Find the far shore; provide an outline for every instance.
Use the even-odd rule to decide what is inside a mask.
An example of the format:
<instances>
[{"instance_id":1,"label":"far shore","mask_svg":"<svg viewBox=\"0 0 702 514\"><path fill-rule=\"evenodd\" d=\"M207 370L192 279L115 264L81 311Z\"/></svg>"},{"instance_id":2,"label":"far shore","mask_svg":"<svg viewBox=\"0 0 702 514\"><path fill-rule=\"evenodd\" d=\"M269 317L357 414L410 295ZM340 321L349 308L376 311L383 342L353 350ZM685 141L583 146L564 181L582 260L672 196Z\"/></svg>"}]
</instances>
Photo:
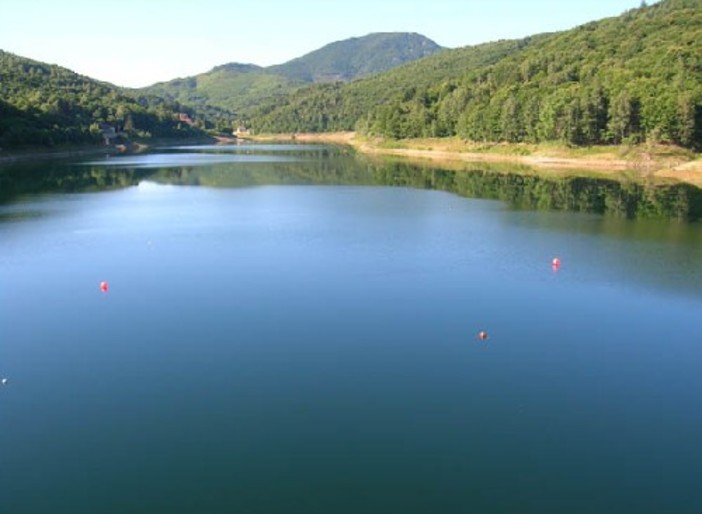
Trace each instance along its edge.
<instances>
[{"instance_id":1,"label":"far shore","mask_svg":"<svg viewBox=\"0 0 702 514\"><path fill-rule=\"evenodd\" d=\"M606 146L578 148L555 144L531 145L527 144L481 143L463 141L457 138L431 138L400 140L362 137L353 132L335 132L331 133L309 133L248 135L244 138L216 136L184 139L156 139L113 146L89 146L83 145L51 149L43 148L29 148L0 152L0 165L34 160L55 159L104 154L114 155L146 152L156 146L171 144L229 144L248 141L303 142L326 143L352 146L358 153L380 156L394 156L419 163L429 163L459 171L470 163L516 164L539 173L578 175L584 174L608 177L646 180L655 179L683 182L702 188L702 155L678 147L666 145Z\"/></svg>"},{"instance_id":2,"label":"far shore","mask_svg":"<svg viewBox=\"0 0 702 514\"><path fill-rule=\"evenodd\" d=\"M563 145L540 145L466 142L456 138L430 138L392 141L378 138L372 139L357 136L354 132L330 133L270 134L251 136L254 141L287 141L328 143L350 145L363 154L398 156L417 161L434 162L454 168L461 163L511 163L524 165L539 171L557 171L572 174L579 172L589 172L614 178L623 176L644 178L670 179L702 187L702 156L680 148L665 145L607 146L580 148L570 148Z\"/></svg>"},{"instance_id":3,"label":"far shore","mask_svg":"<svg viewBox=\"0 0 702 514\"><path fill-rule=\"evenodd\" d=\"M10 151L4 151L0 152L0 165L22 162L40 160L59 159L75 157L119 153L118 149L114 147L88 145L79 145L59 148L30 148L14 149Z\"/></svg>"},{"instance_id":4,"label":"far shore","mask_svg":"<svg viewBox=\"0 0 702 514\"><path fill-rule=\"evenodd\" d=\"M57 147L29 147L6 150L0 150L0 165L22 162L78 157L96 155L109 155L134 154L146 152L155 146L166 145L177 145L216 143L227 143L236 141L236 139L214 137L179 138L156 139L133 141L123 144L110 145L96 144L64 145Z\"/></svg>"}]
</instances>

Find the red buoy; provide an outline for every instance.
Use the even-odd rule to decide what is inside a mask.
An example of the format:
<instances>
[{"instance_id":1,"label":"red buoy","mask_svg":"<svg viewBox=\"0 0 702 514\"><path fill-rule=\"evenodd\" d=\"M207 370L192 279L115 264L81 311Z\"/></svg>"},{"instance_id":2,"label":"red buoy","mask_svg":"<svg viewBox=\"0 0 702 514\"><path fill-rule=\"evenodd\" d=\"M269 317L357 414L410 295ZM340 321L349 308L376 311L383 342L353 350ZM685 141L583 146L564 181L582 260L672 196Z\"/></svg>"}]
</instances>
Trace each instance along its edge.
<instances>
[{"instance_id":1,"label":"red buoy","mask_svg":"<svg viewBox=\"0 0 702 514\"><path fill-rule=\"evenodd\" d=\"M106 281L102 281L100 284L100 290L104 293L106 293L108 290L108 285Z\"/></svg>"},{"instance_id":2,"label":"red buoy","mask_svg":"<svg viewBox=\"0 0 702 514\"><path fill-rule=\"evenodd\" d=\"M554 257L552 260L551 264L553 269L556 270L560 268L561 262L559 258L558 257Z\"/></svg>"},{"instance_id":3,"label":"red buoy","mask_svg":"<svg viewBox=\"0 0 702 514\"><path fill-rule=\"evenodd\" d=\"M488 339L488 335L486 331L480 331L478 334L478 338L482 341L484 341Z\"/></svg>"}]
</instances>

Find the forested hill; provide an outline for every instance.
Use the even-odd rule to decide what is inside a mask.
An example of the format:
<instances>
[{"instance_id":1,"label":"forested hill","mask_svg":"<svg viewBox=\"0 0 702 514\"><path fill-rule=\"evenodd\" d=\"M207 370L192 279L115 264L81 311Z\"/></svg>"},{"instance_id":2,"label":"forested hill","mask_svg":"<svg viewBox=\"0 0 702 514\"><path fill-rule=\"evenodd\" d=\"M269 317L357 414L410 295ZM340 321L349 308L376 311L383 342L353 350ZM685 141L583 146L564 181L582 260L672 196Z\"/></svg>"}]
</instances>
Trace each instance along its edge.
<instances>
[{"instance_id":1,"label":"forested hill","mask_svg":"<svg viewBox=\"0 0 702 514\"><path fill-rule=\"evenodd\" d=\"M281 75L293 80L312 82L347 81L389 70L398 66L433 54L441 50L440 46L426 37L413 33L375 33L360 37L334 42L310 53L281 65L272 66L267 69L269 72Z\"/></svg>"},{"instance_id":2,"label":"forested hill","mask_svg":"<svg viewBox=\"0 0 702 514\"><path fill-rule=\"evenodd\" d=\"M386 71L403 64L436 53L442 49L439 45L425 37L415 33L377 33L335 42L281 65L262 67L250 64L231 63L216 67L210 71L199 75L156 84L139 91L197 106L211 105L237 112L246 112L266 102L272 103L304 86L317 82L348 81L364 76Z\"/></svg>"},{"instance_id":3,"label":"forested hill","mask_svg":"<svg viewBox=\"0 0 702 514\"><path fill-rule=\"evenodd\" d=\"M0 50L0 149L28 145L46 145L96 143L102 141L101 124L107 124L125 135L171 137L202 135L200 130L181 121L180 113L185 109L176 103L149 96L133 97L125 94L117 87L79 75L64 68L35 61Z\"/></svg>"},{"instance_id":4,"label":"forested hill","mask_svg":"<svg viewBox=\"0 0 702 514\"><path fill-rule=\"evenodd\" d=\"M253 112L249 121L255 130L261 132L318 132L344 130L352 130L358 121L366 116L376 107L413 94L417 91L428 88L437 83L457 80L469 70L481 68L495 63L545 37L544 35L517 40L506 40L446 51L400 66L388 72L347 83L340 82L310 86L281 98L270 99Z\"/></svg>"},{"instance_id":5,"label":"forested hill","mask_svg":"<svg viewBox=\"0 0 702 514\"><path fill-rule=\"evenodd\" d=\"M344 85L311 87L259 111L252 121L253 128L268 131L320 131L356 128L369 134L398 138L430 136L458 136L472 140L520 142L560 141L580 145L632 142L647 140L669 142L699 149L702 145L702 0L663 0L657 4L627 11L620 16L590 23L568 31L537 37L517 43L502 53L490 44L479 47L445 51L379 77ZM484 53L493 50L493 60L475 58L473 65L448 70L439 63L449 63L462 53L473 56ZM388 100L380 85L385 82L394 95Z\"/></svg>"}]
</instances>

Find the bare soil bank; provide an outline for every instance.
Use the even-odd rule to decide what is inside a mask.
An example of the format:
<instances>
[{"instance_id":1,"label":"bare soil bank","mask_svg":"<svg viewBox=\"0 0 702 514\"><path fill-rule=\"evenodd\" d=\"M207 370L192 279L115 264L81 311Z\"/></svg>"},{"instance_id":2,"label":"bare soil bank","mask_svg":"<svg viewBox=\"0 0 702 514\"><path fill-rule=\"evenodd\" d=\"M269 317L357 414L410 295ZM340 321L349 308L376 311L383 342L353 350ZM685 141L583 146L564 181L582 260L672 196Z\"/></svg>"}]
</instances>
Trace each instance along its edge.
<instances>
[{"instance_id":1,"label":"bare soil bank","mask_svg":"<svg viewBox=\"0 0 702 514\"><path fill-rule=\"evenodd\" d=\"M455 169L457 163L483 162L520 164L530 167L537 171L559 171L573 174L587 172L614 177L630 177L671 179L702 187L702 156L680 148L662 145L616 146L581 148L569 148L562 145L492 144L466 142L453 138L441 138L394 141L358 137L352 132L253 136L255 140L279 141L322 142L351 145L358 151L366 154L402 156L411 159L435 162L448 165Z\"/></svg>"}]
</instances>

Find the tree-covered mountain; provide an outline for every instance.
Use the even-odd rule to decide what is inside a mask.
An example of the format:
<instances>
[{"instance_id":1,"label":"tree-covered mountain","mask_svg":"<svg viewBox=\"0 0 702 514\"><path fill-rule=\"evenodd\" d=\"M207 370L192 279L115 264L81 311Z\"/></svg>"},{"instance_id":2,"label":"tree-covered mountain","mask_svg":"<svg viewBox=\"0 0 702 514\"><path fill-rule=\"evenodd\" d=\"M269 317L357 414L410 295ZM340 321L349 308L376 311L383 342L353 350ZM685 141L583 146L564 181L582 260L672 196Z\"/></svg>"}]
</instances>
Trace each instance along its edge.
<instances>
[{"instance_id":1,"label":"tree-covered mountain","mask_svg":"<svg viewBox=\"0 0 702 514\"><path fill-rule=\"evenodd\" d=\"M702 147L702 2L698 0L663 0L657 4L627 11L620 16L586 24L571 30L515 42L494 43L477 47L446 51L374 78L343 85L310 87L258 110L251 126L264 131L320 131L357 128L369 134L398 138L430 136L459 136L469 140L520 142L560 141L580 145L632 142L647 140L669 142L696 148ZM460 54L473 57L470 64L460 64Z\"/></svg>"},{"instance_id":2,"label":"tree-covered mountain","mask_svg":"<svg viewBox=\"0 0 702 514\"><path fill-rule=\"evenodd\" d=\"M208 72L195 76L152 85L139 91L197 106L211 105L237 112L247 112L263 103L274 102L288 94L310 83L353 80L357 78L383 72L405 63L433 54L441 50L440 46L423 36L411 33L377 33L335 42L286 63L265 68L250 64L231 63L216 67Z\"/></svg>"},{"instance_id":3,"label":"tree-covered mountain","mask_svg":"<svg viewBox=\"0 0 702 514\"><path fill-rule=\"evenodd\" d=\"M346 83L318 84L308 86L283 97L269 99L250 114L252 128L260 132L315 132L353 130L358 120L364 117L377 106L385 104L419 89L427 88L438 82L457 80L469 70L493 64L513 53L532 44L546 36L537 36L518 40L506 40L451 50L445 50L432 56L403 65L384 73Z\"/></svg>"},{"instance_id":4,"label":"tree-covered mountain","mask_svg":"<svg viewBox=\"0 0 702 514\"><path fill-rule=\"evenodd\" d=\"M282 76L266 72L265 68L249 64L232 63L216 67L210 71L193 77L184 78L156 84L133 92L137 94L143 93L157 96L204 109L213 106L235 113L251 108L257 107L262 100L274 100L303 85Z\"/></svg>"},{"instance_id":5,"label":"tree-covered mountain","mask_svg":"<svg viewBox=\"0 0 702 514\"><path fill-rule=\"evenodd\" d=\"M212 125L227 131L241 121L258 132L315 132L356 129L363 133L394 138L425 137L457 137L475 141L531 143L554 141L583 145L649 141L671 143L702 150L702 0L663 0L653 5L627 11L620 16L589 23L568 31L443 51L436 44L417 34L395 33L377 34L336 42L287 63L266 68L236 63L219 66L205 74L155 85L143 90L127 90L83 77L58 66L43 64L0 51L0 145L74 143L100 140L102 123L136 135L173 136L193 134Z\"/></svg>"},{"instance_id":6,"label":"tree-covered mountain","mask_svg":"<svg viewBox=\"0 0 702 514\"><path fill-rule=\"evenodd\" d=\"M431 40L416 33L375 33L361 37L335 42L284 64L269 67L267 71L295 80L305 82L344 82L390 70L402 64L426 57L440 51L441 47Z\"/></svg>"},{"instance_id":7,"label":"tree-covered mountain","mask_svg":"<svg viewBox=\"0 0 702 514\"><path fill-rule=\"evenodd\" d=\"M35 61L0 50L0 147L13 147L27 145L39 145L76 144L102 141L104 128L108 125L116 132L145 137L175 137L201 135L201 130L182 121L182 114L188 114L188 110L176 103L151 96L131 97L115 86L82 76L64 68Z\"/></svg>"}]
</instances>

